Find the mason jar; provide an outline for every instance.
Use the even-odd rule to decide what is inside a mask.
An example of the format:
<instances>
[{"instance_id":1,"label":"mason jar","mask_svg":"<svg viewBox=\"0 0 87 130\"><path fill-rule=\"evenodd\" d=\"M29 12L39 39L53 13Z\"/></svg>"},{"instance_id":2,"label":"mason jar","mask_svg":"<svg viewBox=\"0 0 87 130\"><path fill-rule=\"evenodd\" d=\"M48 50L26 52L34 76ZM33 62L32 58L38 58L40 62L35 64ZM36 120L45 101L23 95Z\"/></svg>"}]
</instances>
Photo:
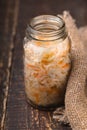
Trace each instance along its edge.
<instances>
[{"instance_id":1,"label":"mason jar","mask_svg":"<svg viewBox=\"0 0 87 130\"><path fill-rule=\"evenodd\" d=\"M68 79L69 71L71 67L70 48L70 42L66 29L65 24L62 18L56 16L50 15L43 15L35 17L34 17L30 22L26 30L26 35L24 39L24 72L25 90L28 102L32 105L39 108L46 109L52 109L63 104L66 87L67 79Z\"/></svg>"}]
</instances>

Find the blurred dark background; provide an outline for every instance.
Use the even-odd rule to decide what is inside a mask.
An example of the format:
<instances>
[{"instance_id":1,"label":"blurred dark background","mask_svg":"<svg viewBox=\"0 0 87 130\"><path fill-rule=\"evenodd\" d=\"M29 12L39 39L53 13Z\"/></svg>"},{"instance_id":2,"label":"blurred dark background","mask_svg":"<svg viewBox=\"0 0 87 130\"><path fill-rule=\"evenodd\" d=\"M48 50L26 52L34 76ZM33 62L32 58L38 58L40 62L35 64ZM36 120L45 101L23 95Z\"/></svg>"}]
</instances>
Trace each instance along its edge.
<instances>
[{"instance_id":1,"label":"blurred dark background","mask_svg":"<svg viewBox=\"0 0 87 130\"><path fill-rule=\"evenodd\" d=\"M87 24L87 0L20 0L20 6L19 4L20 12L19 17L20 21L20 24L24 24L23 25L27 23L29 19L30 19L35 16L43 14L51 14L56 15L62 13L63 10L68 10L76 20L76 22L78 26L82 26ZM0 31L3 23L4 25L4 20L6 13L6 9L8 5L9 1L10 0L0 0ZM23 19L21 19L21 15L23 15ZM14 5L15 4L11 5L14 6ZM17 0L13 0L15 1ZM22 14L21 12L22 10ZM21 21L22 20L24 21Z\"/></svg>"},{"instance_id":2,"label":"blurred dark background","mask_svg":"<svg viewBox=\"0 0 87 130\"><path fill-rule=\"evenodd\" d=\"M22 60L23 52L23 39L25 34L25 30L27 26L28 22L32 17L43 14L49 14L54 15L61 14L64 10L68 10L76 21L76 23L78 27L85 26L87 25L87 0L0 0L0 122L3 115L3 102L7 95L6 94L6 90L7 92L9 87L9 96L7 106L11 106L8 104L14 105L13 103L14 101L18 103L19 93L17 94L18 91L22 91L23 93L23 80L21 80L21 74L23 78L23 73L20 71L24 68L22 67L23 61ZM8 123L9 122L13 121L12 124L13 126L14 124L14 122L12 117L11 119L10 111L16 115L16 111L20 110L21 106L20 104L20 107L15 109L17 110L13 112L13 107L12 109L8 107L7 108L8 116L6 117L10 119L9 120L7 123L7 126L12 123ZM17 92L18 86L19 88L19 83L21 83L21 87ZM26 98L22 97L22 100L25 101L25 99ZM12 99L13 95L15 95L15 100L13 97ZM25 110L22 111L25 113ZM18 130L16 129L14 128L14 130ZM22 117L25 118L27 117ZM17 120L16 123L17 125ZM7 128L10 130L8 127ZM15 83L16 81L16 85ZM14 88L15 86L15 90Z\"/></svg>"}]
</instances>

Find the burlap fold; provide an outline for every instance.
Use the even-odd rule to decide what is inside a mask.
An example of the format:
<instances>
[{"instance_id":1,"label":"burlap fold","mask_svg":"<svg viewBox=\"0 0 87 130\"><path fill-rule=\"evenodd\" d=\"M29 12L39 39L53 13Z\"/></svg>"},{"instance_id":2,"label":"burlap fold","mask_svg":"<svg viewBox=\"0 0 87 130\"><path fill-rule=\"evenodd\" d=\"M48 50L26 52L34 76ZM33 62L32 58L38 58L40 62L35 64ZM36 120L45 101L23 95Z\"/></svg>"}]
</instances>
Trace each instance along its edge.
<instances>
[{"instance_id":1,"label":"burlap fold","mask_svg":"<svg viewBox=\"0 0 87 130\"><path fill-rule=\"evenodd\" d=\"M86 82L87 76L87 53L85 47L84 49L84 44L86 48L87 47L86 40L87 42L86 34L84 35L85 32L87 32L87 30L83 28L78 31L78 30L75 24L75 21L67 11L64 11L63 16L64 22L65 20L66 25L71 41L71 53L72 65L72 69L69 78L66 91L65 98L65 113L63 109L62 109L63 111L60 118L58 113L60 112L59 108L54 112L53 117L54 118L56 117L57 120L57 116L60 122L70 123L71 126L73 130L87 130L87 86ZM57 115L55 114L56 112L57 114Z\"/></svg>"}]
</instances>

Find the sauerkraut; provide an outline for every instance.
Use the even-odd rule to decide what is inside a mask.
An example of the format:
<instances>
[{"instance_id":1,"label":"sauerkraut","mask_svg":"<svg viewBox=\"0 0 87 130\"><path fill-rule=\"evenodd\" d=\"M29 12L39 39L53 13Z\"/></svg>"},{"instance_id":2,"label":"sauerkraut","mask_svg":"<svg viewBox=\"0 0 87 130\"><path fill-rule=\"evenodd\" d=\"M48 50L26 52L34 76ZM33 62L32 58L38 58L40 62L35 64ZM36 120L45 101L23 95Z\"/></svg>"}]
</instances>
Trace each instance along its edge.
<instances>
[{"instance_id":1,"label":"sauerkraut","mask_svg":"<svg viewBox=\"0 0 87 130\"><path fill-rule=\"evenodd\" d=\"M45 107L53 105L54 106L61 104L63 102L67 79L71 65L70 54L70 43L68 37L66 39L59 42L59 40L51 41L47 42L37 41L31 40L24 44L24 70L25 88L26 94L28 99L33 103L39 106L41 106Z\"/></svg>"}]
</instances>

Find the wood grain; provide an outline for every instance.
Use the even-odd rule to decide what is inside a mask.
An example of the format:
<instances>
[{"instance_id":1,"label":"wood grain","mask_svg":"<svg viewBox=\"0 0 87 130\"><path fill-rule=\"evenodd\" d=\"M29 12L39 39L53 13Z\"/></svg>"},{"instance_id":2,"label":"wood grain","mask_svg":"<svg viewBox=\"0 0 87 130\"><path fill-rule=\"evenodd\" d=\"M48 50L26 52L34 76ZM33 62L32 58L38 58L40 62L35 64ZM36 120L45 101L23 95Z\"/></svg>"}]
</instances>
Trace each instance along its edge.
<instances>
[{"instance_id":1,"label":"wood grain","mask_svg":"<svg viewBox=\"0 0 87 130\"><path fill-rule=\"evenodd\" d=\"M11 7L13 8L13 3L8 1L8 3L4 0L2 1L1 2L1 6L0 4L1 8L0 7L1 11L0 11L2 19L0 19L0 35L1 33L0 38L0 127L2 130L4 123L6 109L6 105L8 93L8 89L10 78L10 70L11 66L12 50L12 42L11 38L12 34L12 23L11 25L12 19L9 19L12 17L13 13L12 14L10 6Z\"/></svg>"},{"instance_id":2,"label":"wood grain","mask_svg":"<svg viewBox=\"0 0 87 130\"><path fill-rule=\"evenodd\" d=\"M67 2L59 0L59 1L55 0L55 2L52 0L48 1L46 0L42 1L38 0L37 1L33 0L19 0L13 1L15 0L10 0L6 1L6 0L1 1L2 4L0 6L2 11L1 14L3 13L2 19L0 19L0 24L1 22L0 29L0 33L2 37L0 37L0 89L0 120L2 120L2 130L72 130L69 127L58 124L58 122L57 121L52 119L52 112L48 111L47 112L38 110L31 107L26 101L26 99L24 89L23 65L23 40L25 33L26 26L29 20L33 17L37 15L44 14L56 14L60 13L65 9L67 9L71 11L71 15L72 13L76 19L79 26L81 25L85 25L87 22L87 10L86 12L87 5L86 7L87 2L86 0L82 1L83 0L77 0L76 2L75 2L71 0L67 0ZM79 1L80 5L78 7L78 3L77 1ZM79 12L81 14L78 16Z\"/></svg>"}]
</instances>

